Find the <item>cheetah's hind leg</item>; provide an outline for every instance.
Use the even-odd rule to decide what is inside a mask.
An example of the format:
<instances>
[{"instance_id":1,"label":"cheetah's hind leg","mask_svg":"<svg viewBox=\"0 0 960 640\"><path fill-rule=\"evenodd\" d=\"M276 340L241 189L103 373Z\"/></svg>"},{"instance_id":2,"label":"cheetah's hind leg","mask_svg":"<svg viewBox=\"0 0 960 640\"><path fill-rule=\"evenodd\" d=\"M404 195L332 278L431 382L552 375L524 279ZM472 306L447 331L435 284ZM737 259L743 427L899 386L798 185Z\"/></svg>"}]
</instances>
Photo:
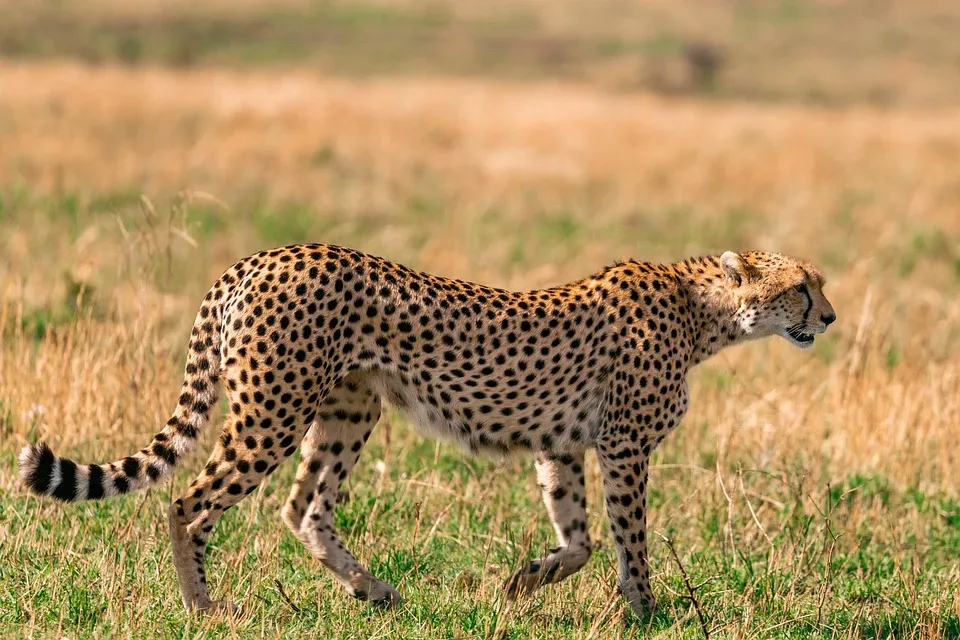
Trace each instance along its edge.
<instances>
[{"instance_id":1,"label":"cheetah's hind leg","mask_svg":"<svg viewBox=\"0 0 960 640\"><path fill-rule=\"evenodd\" d=\"M234 605L225 601L214 602L209 598L204 567L205 548L212 528L222 514L256 489L264 478L271 473L294 452L316 416L321 393L312 398L305 392L294 395L274 393L272 389L237 382L228 393L231 405L222 433L204 469L183 495L169 507L169 522L174 560L184 605L189 610L231 613L238 611ZM263 400L250 402L251 397Z\"/></svg>"},{"instance_id":2,"label":"cheetah's hind leg","mask_svg":"<svg viewBox=\"0 0 960 640\"><path fill-rule=\"evenodd\" d=\"M283 510L284 521L294 534L352 596L383 607L394 607L403 600L393 586L374 577L343 544L333 526L333 512L340 486L354 466L380 415L381 407L380 400L362 380L349 377L331 391L320 409L318 419L304 438L296 480Z\"/></svg>"}]
</instances>

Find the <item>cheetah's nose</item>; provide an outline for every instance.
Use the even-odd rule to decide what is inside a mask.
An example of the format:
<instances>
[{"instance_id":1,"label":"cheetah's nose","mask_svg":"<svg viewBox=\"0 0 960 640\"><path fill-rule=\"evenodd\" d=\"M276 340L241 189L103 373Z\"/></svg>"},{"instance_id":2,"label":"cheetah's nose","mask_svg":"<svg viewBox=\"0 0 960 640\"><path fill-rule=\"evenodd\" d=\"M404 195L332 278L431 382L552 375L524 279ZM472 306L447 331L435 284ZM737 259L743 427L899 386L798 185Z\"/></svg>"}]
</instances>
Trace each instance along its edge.
<instances>
[{"instance_id":1,"label":"cheetah's nose","mask_svg":"<svg viewBox=\"0 0 960 640\"><path fill-rule=\"evenodd\" d=\"M822 321L826 325L832 324L836 319L836 314L832 312L831 313L820 316Z\"/></svg>"}]
</instances>

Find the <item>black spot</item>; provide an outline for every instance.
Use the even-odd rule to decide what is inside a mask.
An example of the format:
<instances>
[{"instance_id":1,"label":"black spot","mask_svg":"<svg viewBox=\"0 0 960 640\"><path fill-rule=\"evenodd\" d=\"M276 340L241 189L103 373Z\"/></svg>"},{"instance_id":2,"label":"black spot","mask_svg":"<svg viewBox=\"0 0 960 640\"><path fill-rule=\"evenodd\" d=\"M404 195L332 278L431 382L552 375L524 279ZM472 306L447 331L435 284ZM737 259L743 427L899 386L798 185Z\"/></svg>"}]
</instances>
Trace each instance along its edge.
<instances>
[{"instance_id":1,"label":"black spot","mask_svg":"<svg viewBox=\"0 0 960 640\"><path fill-rule=\"evenodd\" d=\"M156 442L151 449L151 452L157 457L162 459L171 466L175 464L176 460L173 450L166 446Z\"/></svg>"},{"instance_id":2,"label":"black spot","mask_svg":"<svg viewBox=\"0 0 960 640\"><path fill-rule=\"evenodd\" d=\"M139 475L140 465L139 460L133 457L126 457L123 462L122 467L124 474L130 478L135 478Z\"/></svg>"}]
</instances>

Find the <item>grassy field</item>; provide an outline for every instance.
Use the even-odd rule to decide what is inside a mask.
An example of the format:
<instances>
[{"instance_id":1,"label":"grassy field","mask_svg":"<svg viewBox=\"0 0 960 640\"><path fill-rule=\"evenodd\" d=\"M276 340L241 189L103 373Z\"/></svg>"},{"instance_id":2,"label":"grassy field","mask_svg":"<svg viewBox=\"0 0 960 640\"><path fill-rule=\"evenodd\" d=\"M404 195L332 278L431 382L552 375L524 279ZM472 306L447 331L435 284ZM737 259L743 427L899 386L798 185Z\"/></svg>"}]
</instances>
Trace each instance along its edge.
<instances>
[{"instance_id":1,"label":"grassy field","mask_svg":"<svg viewBox=\"0 0 960 640\"><path fill-rule=\"evenodd\" d=\"M340 75L452 74L530 80L546 76L585 83L616 91L647 91L826 105L930 106L956 104L960 97L957 66L960 61L960 5L953 0L684 0L676 3L659 0L486 0L209 0L205 2L138 0L0 0L0 55L27 60L69 56L90 64L161 65L177 68L216 66L299 67Z\"/></svg>"},{"instance_id":2,"label":"grassy field","mask_svg":"<svg viewBox=\"0 0 960 640\"><path fill-rule=\"evenodd\" d=\"M625 92L542 66L505 78L492 63L476 73L450 62L364 62L356 38L321 54L355 61L357 77L327 75L331 67L306 54L284 53L268 65L216 46L183 64L167 65L147 39L135 61L68 50L55 22L0 67L0 637L695 638L898 638L960 638L960 173L960 108L937 63L891 79L899 108L878 108L863 84L848 84L833 49L821 48L837 108L810 105L799 77L775 104L734 98L750 93L720 86L729 99ZM207 562L213 594L243 606L238 619L193 618L182 611L167 535L166 506L203 466L203 451L161 490L113 501L65 506L28 497L16 481L15 454L24 443L45 438L59 453L85 461L111 460L144 445L175 406L190 323L208 286L229 264L257 249L305 240L344 244L440 274L514 288L545 286L585 275L622 257L668 261L728 249L768 248L808 258L822 266L839 320L809 353L774 340L728 350L696 371L686 423L657 450L651 472L651 559L660 610L650 619L636 619L615 592L616 574L595 461L588 457L590 531L599 548L584 571L509 607L499 589L512 570L554 544L529 458L492 462L419 438L402 415L389 410L362 456L335 519L347 543L374 572L396 585L408 601L394 612L378 612L348 597L285 529L278 516L296 465L291 462L219 522ZM576 2L569 16L525 0L526 24L588 42L606 37L601 19ZM394 2L388 11L436 25L478 25L497 12L451 1L428 6ZM927 24L923 50L949 56L956 43L937 35L955 11L950 3L923 2L915 12L883 5L905 25ZM85 15L91 25L135 23L144 35L168 24L143 2L130 14L113 0L100 0ZM808 22L854 12L840 3L780 4L783 19L828 39ZM641 38L641 14L659 2L623 11L622 38ZM861 45L863 69L884 69L886 52ZM267 10L248 0L227 17L239 24ZM212 15L176 2L168 12L201 23ZM269 30L242 45L273 47ZM375 22L384 33L400 33L392 17ZM688 599L683 572L697 585L696 606ZM337 3L315 5L314 12L347 11ZM678 26L691 17L660 7ZM757 73L755 89L782 77ZM799 72L807 58L783 53ZM51 10L44 2L16 20ZM2 24L0 41L21 33Z\"/></svg>"}]
</instances>

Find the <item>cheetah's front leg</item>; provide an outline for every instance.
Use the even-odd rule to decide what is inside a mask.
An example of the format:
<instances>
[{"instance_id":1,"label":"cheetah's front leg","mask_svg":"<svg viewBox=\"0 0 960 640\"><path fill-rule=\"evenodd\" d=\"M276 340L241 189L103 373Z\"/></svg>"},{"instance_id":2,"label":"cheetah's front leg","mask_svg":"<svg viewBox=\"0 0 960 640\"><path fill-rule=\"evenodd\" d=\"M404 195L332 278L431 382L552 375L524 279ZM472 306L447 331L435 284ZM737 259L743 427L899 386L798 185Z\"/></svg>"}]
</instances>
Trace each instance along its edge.
<instances>
[{"instance_id":1,"label":"cheetah's front leg","mask_svg":"<svg viewBox=\"0 0 960 640\"><path fill-rule=\"evenodd\" d=\"M559 545L546 556L529 562L510 577L505 586L508 600L547 584L558 582L579 570L589 559L591 552L587 529L585 484L583 467L584 457L582 452L575 455L554 455L543 453L537 454L536 461L538 480L547 509L557 534Z\"/></svg>"},{"instance_id":2,"label":"cheetah's front leg","mask_svg":"<svg viewBox=\"0 0 960 640\"><path fill-rule=\"evenodd\" d=\"M606 506L618 559L620 588L631 607L638 617L650 613L656 608L656 601L650 586L646 531L646 491L648 476L648 457L637 451L622 451L623 443L619 443L619 447L609 447L602 443L597 447L598 460L602 475Z\"/></svg>"}]
</instances>

